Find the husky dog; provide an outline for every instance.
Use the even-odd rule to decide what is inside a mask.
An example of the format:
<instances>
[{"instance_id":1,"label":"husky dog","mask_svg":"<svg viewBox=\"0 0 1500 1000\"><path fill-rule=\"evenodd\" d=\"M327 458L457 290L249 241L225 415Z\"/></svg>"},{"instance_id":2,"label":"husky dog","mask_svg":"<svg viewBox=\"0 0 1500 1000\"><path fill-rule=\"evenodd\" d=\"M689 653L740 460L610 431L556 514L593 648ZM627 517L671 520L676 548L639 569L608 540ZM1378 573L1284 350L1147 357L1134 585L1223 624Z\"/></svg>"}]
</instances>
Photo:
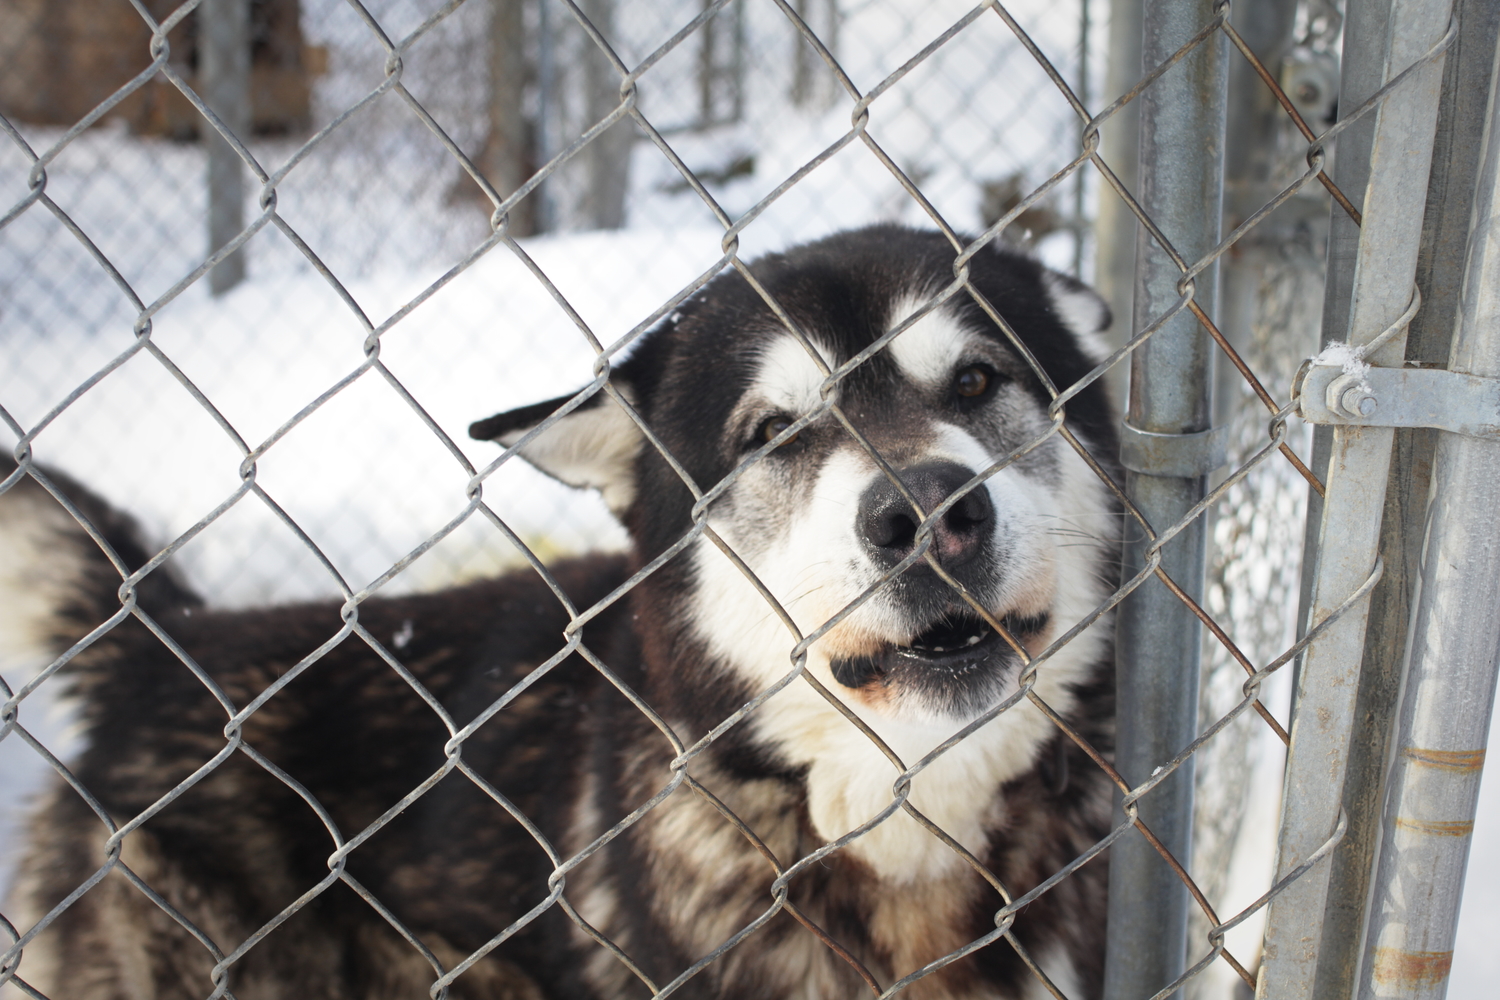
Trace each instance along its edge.
<instances>
[{"instance_id":1,"label":"husky dog","mask_svg":"<svg viewBox=\"0 0 1500 1000\"><path fill-rule=\"evenodd\" d=\"M600 391L564 414L570 396L500 413L471 427L569 485L599 489L634 541L629 555L587 557L530 570L437 593L240 611L212 611L163 564L129 587L121 576L152 558L128 519L64 476L31 466L0 499L4 628L58 656L113 616L129 612L76 653L59 676L78 697L87 746L36 813L8 920L27 938L16 975L56 1000L234 997L414 1000L438 989L461 998L630 998L673 986L682 997L851 999L925 969L903 992L913 998L1097 997L1101 987L1107 875L1102 857L1080 867L1016 912L1007 939L995 938L998 910L1082 855L1108 831L1112 788L1081 748L1025 696L902 781L906 768L1017 692L1026 660L1092 612L1113 587L1116 512L1101 479L1049 418L1050 393L1026 353L1058 388L1075 384L1099 358L1092 341L1108 322L1102 302L1079 284L1005 248L987 247L966 263L973 286L1025 345L1021 351L967 290L930 305L953 278L956 254L939 235L882 226L829 237L718 277L647 334L609 376L622 401ZM1110 752L1113 689L1108 620L1100 620L1040 663L1032 692L1099 752ZM1066 403L1066 429L1108 474L1117 448L1108 405L1096 383ZM905 331L832 384L825 377L903 322ZM69 496L111 556L43 486ZM798 643L856 604L794 659Z\"/></svg>"}]
</instances>

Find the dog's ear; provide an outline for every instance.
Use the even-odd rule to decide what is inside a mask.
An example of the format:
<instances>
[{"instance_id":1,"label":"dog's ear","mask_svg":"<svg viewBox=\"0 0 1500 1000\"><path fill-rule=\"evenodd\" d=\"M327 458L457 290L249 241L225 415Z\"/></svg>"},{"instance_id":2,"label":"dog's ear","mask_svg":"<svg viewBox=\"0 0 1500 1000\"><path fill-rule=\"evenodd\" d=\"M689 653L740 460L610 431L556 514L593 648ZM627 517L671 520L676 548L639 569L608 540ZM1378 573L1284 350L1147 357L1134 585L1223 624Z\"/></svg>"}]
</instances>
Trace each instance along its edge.
<instances>
[{"instance_id":1,"label":"dog's ear","mask_svg":"<svg viewBox=\"0 0 1500 1000\"><path fill-rule=\"evenodd\" d=\"M645 440L640 427L613 398L601 390L541 432L518 451L521 456L540 470L570 486L598 488L610 509L619 515L630 505L635 496L635 461ZM469 425L469 435L476 440L491 440L509 448L574 397L570 394L497 414ZM629 385L618 383L622 395L634 406L634 395Z\"/></svg>"},{"instance_id":2,"label":"dog's ear","mask_svg":"<svg viewBox=\"0 0 1500 1000\"><path fill-rule=\"evenodd\" d=\"M1114 321L1108 305L1098 293L1070 276L1052 270L1043 270L1043 283L1049 295L1054 312L1063 324L1076 338L1089 359L1096 364L1108 357L1113 346L1105 336Z\"/></svg>"}]
</instances>

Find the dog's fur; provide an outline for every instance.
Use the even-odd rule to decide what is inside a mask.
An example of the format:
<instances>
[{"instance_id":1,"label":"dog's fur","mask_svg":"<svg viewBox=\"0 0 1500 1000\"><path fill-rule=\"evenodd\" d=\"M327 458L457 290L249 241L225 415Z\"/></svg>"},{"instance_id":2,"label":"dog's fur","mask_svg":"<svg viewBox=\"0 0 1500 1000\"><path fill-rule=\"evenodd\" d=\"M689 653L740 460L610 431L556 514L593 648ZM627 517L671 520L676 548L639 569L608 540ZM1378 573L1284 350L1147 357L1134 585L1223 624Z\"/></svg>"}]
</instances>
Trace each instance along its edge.
<instances>
[{"instance_id":1,"label":"dog's fur","mask_svg":"<svg viewBox=\"0 0 1500 1000\"><path fill-rule=\"evenodd\" d=\"M130 880L140 880L227 953L329 876L335 844L400 811L352 851L336 880L231 964L229 988L240 999L301 997L416 1000L435 979L430 963L392 927L399 920L449 969L549 898L549 875L670 785L675 752L661 725L688 747L790 671L796 638L719 543L751 569L806 636L856 599L911 548L911 505L833 416L825 414L751 465L709 506L708 529L582 628L584 648L539 677L532 671L562 649L569 613L531 570L434 594L370 599L357 608L358 634L346 636L229 732L241 747L124 839L119 863L27 946L19 975L56 1000L140 1000L207 996L214 957ZM62 674L79 697L88 743L72 772L116 824L142 813L226 748L226 720L340 631L338 604L211 611L164 565L134 588L137 612L84 648ZM1048 429L1048 395L1026 362L966 292L924 315L843 381L834 398L927 511L977 473ZM701 490L720 482L787 422L819 404L823 373L749 283L734 273L719 277L646 336L611 381ZM663 986L774 906L772 862L703 795L682 784L557 883L563 901ZM965 494L932 527L933 555L1034 653L1092 610L1111 586L1112 506L1096 476L1058 434ZM916 563L810 646L805 668L909 765L1016 689L1021 659L975 619L925 562ZM1098 769L1025 699L931 762L911 783L911 802L1019 896L1080 855L1108 829L1111 789ZM784 867L871 819L891 802L898 769L808 682L798 677L694 757L687 773L747 826ZM952 849L901 810L792 878L786 898L887 985L991 932L1002 898ZM531 438L525 436L567 398L508 411L472 427L571 485L599 488L632 534L631 554L564 561L549 570L577 609L590 608L692 530L694 496L622 407L601 392ZM954 253L939 236L884 226L838 236L756 262L753 273L834 368L909 316L952 280ZM10 577L1 626L58 654L120 609L119 571L35 479L23 476L0 500L0 565ZM554 904L454 980L452 997L644 997L637 977ZM1009 250L985 249L969 262L971 277L1058 387L1073 384L1097 361L1089 341L1108 321L1093 293ZM867 990L849 964L782 909L680 988L683 997L851 999ZM1097 859L1028 904L1013 934L1069 998L1096 997L1101 989L1106 871ZM60 782L37 812L10 918L23 932L105 865L106 827L83 797ZM1081 634L1041 665L1034 691L1102 751L1110 748L1112 676L1107 621ZM924 998L1047 996L1010 943L997 941L914 982L903 995ZM74 501L129 568L151 556L128 519L61 474L38 470ZM1097 385L1067 404L1067 427L1112 471L1115 432ZM451 731L417 684L463 727L515 694L461 744L461 768L443 773ZM628 688L657 713L651 720L621 692Z\"/></svg>"}]
</instances>

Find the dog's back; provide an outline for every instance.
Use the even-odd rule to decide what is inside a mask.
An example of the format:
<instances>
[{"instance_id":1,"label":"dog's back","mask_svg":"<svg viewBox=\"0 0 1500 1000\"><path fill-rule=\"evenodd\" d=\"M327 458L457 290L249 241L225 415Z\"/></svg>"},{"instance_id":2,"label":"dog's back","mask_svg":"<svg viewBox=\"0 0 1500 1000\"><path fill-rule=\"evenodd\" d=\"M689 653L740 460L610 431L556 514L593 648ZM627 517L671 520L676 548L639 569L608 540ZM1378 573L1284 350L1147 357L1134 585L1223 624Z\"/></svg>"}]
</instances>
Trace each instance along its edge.
<instances>
[{"instance_id":1,"label":"dog's back","mask_svg":"<svg viewBox=\"0 0 1500 1000\"><path fill-rule=\"evenodd\" d=\"M544 748L571 745L596 693L597 673L574 656L535 682L463 745L461 759L444 755L447 739L563 647L568 613L538 574L526 571L437 594L368 600L345 625L338 602L238 612L211 611L164 566L138 582L122 616L121 571L86 529L36 480L24 474L0 499L0 561L6 575L7 636L51 661L91 634L56 678L80 695L87 748L37 810L11 913L23 930L101 875L27 947L19 976L45 993L79 1000L208 995L216 960L308 895L284 929L234 962L230 988L240 998L284 995L387 997L424 995L434 970L388 921L413 922L447 968L547 896L553 860L509 815L499 796L552 837L568 820L559 812L577 775ZM128 572L151 556L132 521L66 477L38 470L80 513ZM603 557L555 566L554 578L580 608L590 605L624 578L621 560ZM538 996L532 978L501 958L491 958L464 976L457 995ZM454 827L465 828L466 857L449 857ZM588 634L608 631L608 612Z\"/></svg>"}]
</instances>

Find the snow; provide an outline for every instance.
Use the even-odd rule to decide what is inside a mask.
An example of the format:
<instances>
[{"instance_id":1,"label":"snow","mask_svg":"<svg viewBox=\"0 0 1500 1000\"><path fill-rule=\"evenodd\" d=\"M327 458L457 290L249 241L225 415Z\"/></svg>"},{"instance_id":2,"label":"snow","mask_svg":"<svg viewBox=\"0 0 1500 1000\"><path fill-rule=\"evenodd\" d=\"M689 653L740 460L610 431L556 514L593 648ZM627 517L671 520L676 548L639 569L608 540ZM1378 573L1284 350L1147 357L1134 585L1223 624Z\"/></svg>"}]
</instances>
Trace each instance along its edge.
<instances>
[{"instance_id":1,"label":"snow","mask_svg":"<svg viewBox=\"0 0 1500 1000\"><path fill-rule=\"evenodd\" d=\"M1323 350L1312 360L1312 365L1326 367L1340 367L1346 375L1359 379L1358 388L1366 392L1372 391L1367 379L1371 366L1365 359L1366 348L1339 341L1334 341L1327 344Z\"/></svg>"}]
</instances>

